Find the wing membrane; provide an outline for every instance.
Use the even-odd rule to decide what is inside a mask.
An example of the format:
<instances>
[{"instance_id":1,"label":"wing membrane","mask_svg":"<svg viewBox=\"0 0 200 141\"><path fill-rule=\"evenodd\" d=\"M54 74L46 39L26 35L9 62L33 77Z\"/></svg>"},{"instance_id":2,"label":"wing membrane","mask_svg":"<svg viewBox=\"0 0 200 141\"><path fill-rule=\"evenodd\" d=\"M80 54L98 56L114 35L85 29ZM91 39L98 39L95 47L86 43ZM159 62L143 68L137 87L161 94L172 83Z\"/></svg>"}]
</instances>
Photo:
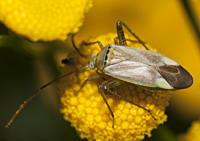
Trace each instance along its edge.
<instances>
[{"instance_id":1,"label":"wing membrane","mask_svg":"<svg viewBox=\"0 0 200 141\"><path fill-rule=\"evenodd\" d=\"M193 84L193 79L191 75L181 66L174 66L164 65L166 66L162 66L157 68L159 72L165 79L170 85L176 89L181 89L189 87Z\"/></svg>"},{"instance_id":2,"label":"wing membrane","mask_svg":"<svg viewBox=\"0 0 200 141\"><path fill-rule=\"evenodd\" d=\"M163 61L163 58L165 58L165 56L159 53L158 53L148 50L141 49L132 47L120 46L113 45L112 48L117 52L119 53L117 54L121 54L121 57L125 57L126 59L131 61L138 62L149 65L154 66L161 66L165 65Z\"/></svg>"},{"instance_id":3,"label":"wing membrane","mask_svg":"<svg viewBox=\"0 0 200 141\"><path fill-rule=\"evenodd\" d=\"M121 80L125 80L124 81L140 85L151 87L157 87L156 80L162 76L158 73L158 71L153 68L152 67L145 64L128 60L127 60L119 63L107 66L104 69L104 71L106 74Z\"/></svg>"}]
</instances>

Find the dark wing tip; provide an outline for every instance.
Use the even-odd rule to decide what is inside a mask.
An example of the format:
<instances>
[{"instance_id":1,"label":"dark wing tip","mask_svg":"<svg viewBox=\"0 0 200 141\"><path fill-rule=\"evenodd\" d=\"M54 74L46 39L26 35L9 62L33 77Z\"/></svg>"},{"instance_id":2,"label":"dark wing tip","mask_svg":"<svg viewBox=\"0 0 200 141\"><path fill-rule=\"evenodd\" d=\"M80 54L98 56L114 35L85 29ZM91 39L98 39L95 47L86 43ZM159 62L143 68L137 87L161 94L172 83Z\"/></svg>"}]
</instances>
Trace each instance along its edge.
<instances>
[{"instance_id":1,"label":"dark wing tip","mask_svg":"<svg viewBox=\"0 0 200 141\"><path fill-rule=\"evenodd\" d=\"M178 89L182 89L190 87L193 83L193 78L189 72L185 70L182 66L176 66L168 65L164 65L166 66L162 66L157 68L159 72L162 76L173 88Z\"/></svg>"}]
</instances>

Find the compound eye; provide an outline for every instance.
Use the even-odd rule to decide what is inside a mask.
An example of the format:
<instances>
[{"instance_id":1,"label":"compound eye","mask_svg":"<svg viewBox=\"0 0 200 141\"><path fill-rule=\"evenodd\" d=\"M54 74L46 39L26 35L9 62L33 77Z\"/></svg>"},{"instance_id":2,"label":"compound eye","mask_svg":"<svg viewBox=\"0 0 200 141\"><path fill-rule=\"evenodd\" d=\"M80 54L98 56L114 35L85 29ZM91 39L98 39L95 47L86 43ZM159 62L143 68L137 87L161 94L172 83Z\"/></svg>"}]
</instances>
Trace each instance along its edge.
<instances>
[{"instance_id":1,"label":"compound eye","mask_svg":"<svg viewBox=\"0 0 200 141\"><path fill-rule=\"evenodd\" d=\"M89 63L89 67L90 69L94 69L94 63Z\"/></svg>"}]
</instances>

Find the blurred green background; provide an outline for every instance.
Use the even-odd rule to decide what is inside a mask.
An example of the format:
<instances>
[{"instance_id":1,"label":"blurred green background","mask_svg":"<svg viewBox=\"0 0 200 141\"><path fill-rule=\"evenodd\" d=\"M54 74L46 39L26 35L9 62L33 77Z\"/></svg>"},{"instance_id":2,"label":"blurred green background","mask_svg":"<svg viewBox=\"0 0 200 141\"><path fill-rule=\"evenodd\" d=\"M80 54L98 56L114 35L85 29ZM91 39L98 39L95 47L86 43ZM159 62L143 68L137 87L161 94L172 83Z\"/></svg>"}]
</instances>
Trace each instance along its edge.
<instances>
[{"instance_id":1,"label":"blurred green background","mask_svg":"<svg viewBox=\"0 0 200 141\"><path fill-rule=\"evenodd\" d=\"M55 52L61 51L64 52L63 43L58 42L44 43L33 43L21 37L16 36L11 33L7 29L7 28L0 24L0 38L5 41L0 43L0 67L1 65L0 74L0 116L0 140L3 141L23 141L48 140L52 141L59 140L80 140L73 128L70 128L70 124L63 120L62 116L59 112L59 107L58 98L56 94L56 84L50 86L45 90L43 91L24 108L14 121L9 128L5 128L5 125L20 105L25 100L34 92L40 87L54 78L59 75L57 64L54 58L55 56Z\"/></svg>"}]
</instances>

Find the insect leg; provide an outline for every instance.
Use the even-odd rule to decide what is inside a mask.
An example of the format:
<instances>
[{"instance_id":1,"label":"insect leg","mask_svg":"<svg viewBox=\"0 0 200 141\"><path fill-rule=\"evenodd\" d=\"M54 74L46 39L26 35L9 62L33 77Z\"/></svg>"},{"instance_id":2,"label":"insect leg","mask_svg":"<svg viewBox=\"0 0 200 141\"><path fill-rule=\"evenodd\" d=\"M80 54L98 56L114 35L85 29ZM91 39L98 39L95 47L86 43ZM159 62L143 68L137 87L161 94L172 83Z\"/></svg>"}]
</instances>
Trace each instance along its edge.
<instances>
[{"instance_id":1,"label":"insect leg","mask_svg":"<svg viewBox=\"0 0 200 141\"><path fill-rule=\"evenodd\" d=\"M117 29L117 33L119 42L119 45L127 46L127 44L125 38L124 32L122 27L122 23L121 25L118 21L116 24Z\"/></svg>"},{"instance_id":2,"label":"insect leg","mask_svg":"<svg viewBox=\"0 0 200 141\"><path fill-rule=\"evenodd\" d=\"M108 108L113 119L113 123L112 127L114 128L114 115L105 97L101 90L104 86L107 81L104 81L103 83L98 86L98 90L102 97Z\"/></svg>"},{"instance_id":3,"label":"insect leg","mask_svg":"<svg viewBox=\"0 0 200 141\"><path fill-rule=\"evenodd\" d=\"M74 39L75 34L71 33L73 34L69 34L71 35L71 41L74 48L78 53L80 56L86 59L89 59L90 57L85 55L81 53L77 47L76 47Z\"/></svg>"},{"instance_id":4,"label":"insect leg","mask_svg":"<svg viewBox=\"0 0 200 141\"><path fill-rule=\"evenodd\" d=\"M136 40L127 39L125 40L133 43L139 43L142 44L140 42ZM145 42L144 41L144 43L145 43Z\"/></svg>"},{"instance_id":5,"label":"insect leg","mask_svg":"<svg viewBox=\"0 0 200 141\"><path fill-rule=\"evenodd\" d=\"M125 40L131 42L136 43L141 43L139 41L128 39Z\"/></svg>"},{"instance_id":6,"label":"insect leg","mask_svg":"<svg viewBox=\"0 0 200 141\"><path fill-rule=\"evenodd\" d=\"M113 88L122 84L123 82L124 84L124 82L116 80L113 80L109 82L104 85L104 89L105 89L111 94L121 99L130 103L131 104L143 109L149 113L153 118L155 121L156 119L148 108L147 110L146 108L139 105L133 102L118 94L112 91L111 88Z\"/></svg>"},{"instance_id":7,"label":"insect leg","mask_svg":"<svg viewBox=\"0 0 200 141\"><path fill-rule=\"evenodd\" d=\"M88 43L84 41L83 40L80 46L87 45L85 46L90 45L92 45L98 43L98 44L102 50L104 48L101 42L99 41Z\"/></svg>"},{"instance_id":8,"label":"insect leg","mask_svg":"<svg viewBox=\"0 0 200 141\"><path fill-rule=\"evenodd\" d=\"M94 75L87 78L81 85L81 87L77 93L79 93L88 81L89 81L99 78L99 75L97 74L98 75Z\"/></svg>"},{"instance_id":9,"label":"insect leg","mask_svg":"<svg viewBox=\"0 0 200 141\"><path fill-rule=\"evenodd\" d=\"M117 21L117 30L119 29L120 31L117 31L119 37L119 35L122 36L122 37L119 38L119 40L122 40L123 39L123 40L125 39L125 36L124 39L123 39L123 36L122 35L123 35L124 33L120 33L123 32L122 25L139 41L139 43L141 43L148 50L149 50L148 48L145 44L136 34L131 31L131 29L125 23L119 20L119 21ZM119 34L122 34L122 35ZM120 39L120 38L122 38ZM119 33L118 33L119 32Z\"/></svg>"},{"instance_id":10,"label":"insect leg","mask_svg":"<svg viewBox=\"0 0 200 141\"><path fill-rule=\"evenodd\" d=\"M106 90L108 90L118 86L126 82L123 81L113 80L110 81L106 83L105 84L103 88Z\"/></svg>"},{"instance_id":11,"label":"insect leg","mask_svg":"<svg viewBox=\"0 0 200 141\"><path fill-rule=\"evenodd\" d=\"M135 43L141 43L139 41L128 39L124 39L127 41ZM115 37L114 39L114 43L115 45L119 45L118 41L118 37Z\"/></svg>"}]
</instances>

